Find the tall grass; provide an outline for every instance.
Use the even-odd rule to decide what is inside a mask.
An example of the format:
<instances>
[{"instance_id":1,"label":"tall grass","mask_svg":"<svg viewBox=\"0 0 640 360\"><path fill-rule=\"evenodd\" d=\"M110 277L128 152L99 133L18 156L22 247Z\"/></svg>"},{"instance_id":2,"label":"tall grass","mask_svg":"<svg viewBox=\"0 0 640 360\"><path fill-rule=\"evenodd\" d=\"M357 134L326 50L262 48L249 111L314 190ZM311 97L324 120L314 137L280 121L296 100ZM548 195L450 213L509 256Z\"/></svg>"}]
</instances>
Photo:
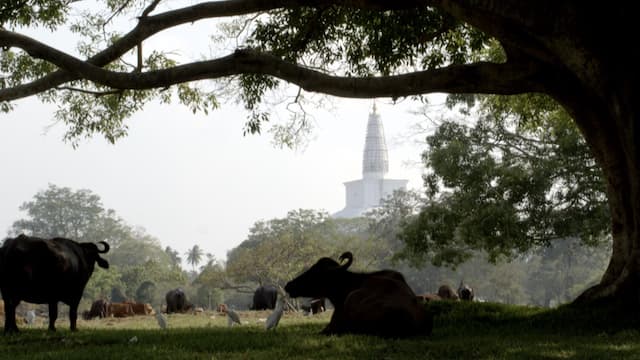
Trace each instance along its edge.
<instances>
[{"instance_id":1,"label":"tall grass","mask_svg":"<svg viewBox=\"0 0 640 360\"><path fill-rule=\"evenodd\" d=\"M168 329L160 330L153 316L140 316L132 318L79 321L79 332L68 332L68 322L65 318L58 321L58 333L48 333L43 318L32 328L22 325L20 334L0 337L0 359L271 359L560 359L640 359L640 321L634 316L623 317L613 309L563 308L552 310L528 307L483 303L440 302L429 305L429 309L435 316L434 332L431 336L397 340L388 340L367 336L322 336L318 334L330 319L330 312L309 317L286 313L276 331L264 331L264 321L269 312L239 312L244 321L242 325L229 328L225 317L212 313L197 316L186 314L168 316Z\"/></svg>"}]
</instances>

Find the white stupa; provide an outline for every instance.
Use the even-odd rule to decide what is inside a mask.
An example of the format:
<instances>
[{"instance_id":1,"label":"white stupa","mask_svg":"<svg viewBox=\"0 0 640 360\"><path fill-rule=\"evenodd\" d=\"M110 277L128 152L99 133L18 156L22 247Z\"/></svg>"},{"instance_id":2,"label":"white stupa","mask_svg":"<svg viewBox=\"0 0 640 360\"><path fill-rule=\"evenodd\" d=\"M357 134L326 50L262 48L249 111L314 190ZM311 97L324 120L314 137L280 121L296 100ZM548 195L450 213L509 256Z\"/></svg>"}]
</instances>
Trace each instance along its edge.
<instances>
[{"instance_id":1,"label":"white stupa","mask_svg":"<svg viewBox=\"0 0 640 360\"><path fill-rule=\"evenodd\" d=\"M408 182L406 179L385 179L385 176L388 172L389 167L388 162L388 154L383 127L380 116L376 110L375 102L372 111L369 115L363 156L362 179L358 180L350 181L344 183L346 192L346 207L332 216L336 217L349 218L362 216L367 211L380 205L382 199L390 195L396 190L405 190Z\"/></svg>"}]
</instances>

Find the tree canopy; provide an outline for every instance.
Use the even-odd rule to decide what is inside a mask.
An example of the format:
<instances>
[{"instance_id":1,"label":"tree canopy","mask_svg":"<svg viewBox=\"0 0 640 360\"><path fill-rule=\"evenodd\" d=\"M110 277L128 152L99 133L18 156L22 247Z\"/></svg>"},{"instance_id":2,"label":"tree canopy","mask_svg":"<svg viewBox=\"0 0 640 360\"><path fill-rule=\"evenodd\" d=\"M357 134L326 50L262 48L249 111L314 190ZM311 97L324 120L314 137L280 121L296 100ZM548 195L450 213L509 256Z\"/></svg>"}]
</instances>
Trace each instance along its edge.
<instances>
[{"instance_id":1,"label":"tree canopy","mask_svg":"<svg viewBox=\"0 0 640 360\"><path fill-rule=\"evenodd\" d=\"M484 96L479 99L480 107L472 115L480 117L468 124L451 118L443 121L427 139L427 149L422 156L429 172L424 178L428 198L419 215L407 224L401 237L406 245L405 254L432 258L435 263L460 263L478 250L487 251L493 261L500 256L509 258L535 247L550 245L551 241L562 238L579 238L584 244L592 245L605 241L610 219L602 175L578 130L562 108L545 96L531 94L516 96Z\"/></svg>"},{"instance_id":2,"label":"tree canopy","mask_svg":"<svg viewBox=\"0 0 640 360\"><path fill-rule=\"evenodd\" d=\"M152 99L169 102L172 95L195 111L209 111L218 105L218 94L198 81L212 78L225 82L224 89L240 88L238 95L249 111L248 132L259 132L262 123L269 117L269 109L261 101L267 93L289 82L306 91L357 98L420 96L431 92L503 94L543 93L559 103L576 123L604 176L611 219L613 250L610 263L601 282L584 293L578 301L624 300L637 309L636 289L640 283L640 157L637 150L638 84L638 53L620 51L635 40L633 4L578 3L569 1L527 2L509 0L476 2L419 0L396 2L373 0L343 1L291 0L235 0L204 2L173 9L162 0L116 0L83 9L76 0L9 0L0 5L0 70L3 76L0 97L2 109L9 112L14 100L35 95L60 107L55 116L69 126L69 139L100 133L112 141L126 134L126 119ZM167 29L201 20L231 18L220 37L236 41L232 52L212 51L212 57L182 64L167 54L144 48L145 41ZM45 26L55 31L65 24L80 38L77 55L68 54L22 33L24 27ZM497 42L505 54L504 61L495 62L481 51ZM119 21L133 16L137 19L128 32L118 31ZM80 11L80 16L70 17L72 7Z\"/></svg>"}]
</instances>

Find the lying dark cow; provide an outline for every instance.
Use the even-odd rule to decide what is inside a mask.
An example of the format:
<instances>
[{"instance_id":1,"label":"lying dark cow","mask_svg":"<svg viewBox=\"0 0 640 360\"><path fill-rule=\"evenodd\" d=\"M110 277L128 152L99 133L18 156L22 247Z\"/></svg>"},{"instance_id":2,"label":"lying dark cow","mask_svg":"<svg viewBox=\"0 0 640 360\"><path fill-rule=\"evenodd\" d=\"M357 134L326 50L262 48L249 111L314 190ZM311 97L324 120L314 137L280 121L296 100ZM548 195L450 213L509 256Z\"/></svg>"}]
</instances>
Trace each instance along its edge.
<instances>
[{"instance_id":1,"label":"lying dark cow","mask_svg":"<svg viewBox=\"0 0 640 360\"><path fill-rule=\"evenodd\" d=\"M99 255L109 251L109 245L105 242L100 242L104 247L101 251L95 243L79 243L69 239L61 238L45 239L21 235L16 238L7 238L0 250L0 288L5 304L5 332L18 332L15 320L15 310L20 301L49 305L49 330L55 331L55 323L58 313L58 301L63 302L69 306L70 329L76 331L77 312L78 306L85 287L94 270L95 264L105 269L109 267L108 262Z\"/></svg>"},{"instance_id":2,"label":"lying dark cow","mask_svg":"<svg viewBox=\"0 0 640 360\"><path fill-rule=\"evenodd\" d=\"M386 337L404 337L431 333L433 320L426 311L421 301L407 284L401 273L389 269L370 273L355 273L347 270L353 259L351 252L345 252L339 259L348 261L342 265L330 258L322 258L308 270L287 284L284 289L293 297L302 296L316 298L327 297L334 306L334 312L329 324L321 333L328 334L337 334L352 333L376 335Z\"/></svg>"},{"instance_id":3,"label":"lying dark cow","mask_svg":"<svg viewBox=\"0 0 640 360\"><path fill-rule=\"evenodd\" d=\"M259 286L254 293L252 307L251 305L251 310L261 310L274 309L276 304L277 298L277 289L273 286Z\"/></svg>"},{"instance_id":4,"label":"lying dark cow","mask_svg":"<svg viewBox=\"0 0 640 360\"><path fill-rule=\"evenodd\" d=\"M97 317L100 318L105 318L110 316L110 301L103 299L98 299L93 302L91 307L89 311L84 313L84 320L90 320Z\"/></svg>"}]
</instances>

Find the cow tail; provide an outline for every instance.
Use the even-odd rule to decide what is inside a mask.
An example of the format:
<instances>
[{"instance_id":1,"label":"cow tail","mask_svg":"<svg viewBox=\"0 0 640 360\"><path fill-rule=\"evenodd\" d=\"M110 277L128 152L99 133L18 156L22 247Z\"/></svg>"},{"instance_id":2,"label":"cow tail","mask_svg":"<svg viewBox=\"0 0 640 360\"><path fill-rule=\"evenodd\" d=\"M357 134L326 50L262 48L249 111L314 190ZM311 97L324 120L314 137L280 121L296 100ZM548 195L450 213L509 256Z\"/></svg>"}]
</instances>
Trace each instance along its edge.
<instances>
[{"instance_id":1,"label":"cow tail","mask_svg":"<svg viewBox=\"0 0 640 360\"><path fill-rule=\"evenodd\" d=\"M100 241L97 243L103 244L104 248L103 250L99 250L96 252L101 253L106 253L110 250L110 246L104 241Z\"/></svg>"}]
</instances>

